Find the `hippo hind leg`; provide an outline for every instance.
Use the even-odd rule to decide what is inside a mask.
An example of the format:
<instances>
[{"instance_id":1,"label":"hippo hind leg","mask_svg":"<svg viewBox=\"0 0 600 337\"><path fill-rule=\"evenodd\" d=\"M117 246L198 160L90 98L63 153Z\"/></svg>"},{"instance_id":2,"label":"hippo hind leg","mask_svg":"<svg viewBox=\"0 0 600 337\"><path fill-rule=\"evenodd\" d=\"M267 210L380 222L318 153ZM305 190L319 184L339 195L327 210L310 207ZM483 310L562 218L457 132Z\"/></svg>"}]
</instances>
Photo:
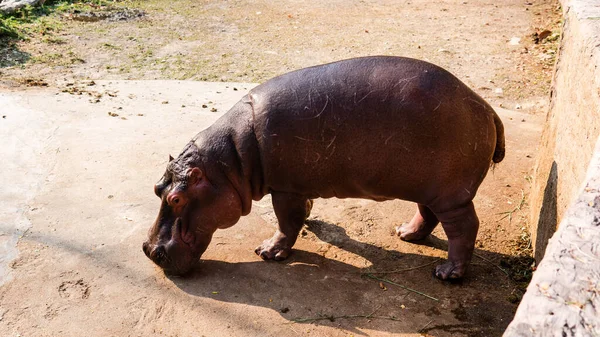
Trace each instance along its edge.
<instances>
[{"instance_id":1,"label":"hippo hind leg","mask_svg":"<svg viewBox=\"0 0 600 337\"><path fill-rule=\"evenodd\" d=\"M286 259L289 255L297 239L298 234L309 214L312 209L313 204L312 200L300 195L288 193L272 192L272 201L274 209L278 222L278 229L272 238L265 240L260 246L255 249L255 253L260 256L263 260L274 260L278 261Z\"/></svg>"},{"instance_id":2,"label":"hippo hind leg","mask_svg":"<svg viewBox=\"0 0 600 337\"><path fill-rule=\"evenodd\" d=\"M457 279L462 278L467 269L472 257L479 225L479 221L475 211L473 203L469 202L468 204L459 208L449 211L441 213L435 213L441 222L448 239L448 262L437 266L435 270L435 276L443 280Z\"/></svg>"},{"instance_id":3,"label":"hippo hind leg","mask_svg":"<svg viewBox=\"0 0 600 337\"><path fill-rule=\"evenodd\" d=\"M402 240L409 241L416 241L424 239L432 232L439 222L437 216L426 206L419 203L417 211L410 222L397 227L396 232Z\"/></svg>"}]
</instances>

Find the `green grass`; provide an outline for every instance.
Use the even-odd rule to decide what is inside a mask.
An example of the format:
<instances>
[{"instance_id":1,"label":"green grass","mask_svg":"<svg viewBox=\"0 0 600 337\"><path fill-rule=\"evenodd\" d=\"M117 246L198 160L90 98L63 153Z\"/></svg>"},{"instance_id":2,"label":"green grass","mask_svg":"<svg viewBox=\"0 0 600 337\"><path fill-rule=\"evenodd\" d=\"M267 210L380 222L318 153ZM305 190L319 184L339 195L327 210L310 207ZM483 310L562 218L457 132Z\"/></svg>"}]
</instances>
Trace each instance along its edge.
<instances>
[{"instance_id":1,"label":"green grass","mask_svg":"<svg viewBox=\"0 0 600 337\"><path fill-rule=\"evenodd\" d=\"M6 36L12 38L17 38L21 37L21 22L13 16L7 16L3 14L0 14L0 37Z\"/></svg>"},{"instance_id":2,"label":"green grass","mask_svg":"<svg viewBox=\"0 0 600 337\"><path fill-rule=\"evenodd\" d=\"M0 13L0 38L8 38L24 40L34 36L44 36L58 31L61 27L61 23L60 18L56 14L78 11L87 11L96 10L100 8L114 6L120 2L115 0L48 0L43 6L33 7L28 6L10 14L6 14Z\"/></svg>"}]
</instances>

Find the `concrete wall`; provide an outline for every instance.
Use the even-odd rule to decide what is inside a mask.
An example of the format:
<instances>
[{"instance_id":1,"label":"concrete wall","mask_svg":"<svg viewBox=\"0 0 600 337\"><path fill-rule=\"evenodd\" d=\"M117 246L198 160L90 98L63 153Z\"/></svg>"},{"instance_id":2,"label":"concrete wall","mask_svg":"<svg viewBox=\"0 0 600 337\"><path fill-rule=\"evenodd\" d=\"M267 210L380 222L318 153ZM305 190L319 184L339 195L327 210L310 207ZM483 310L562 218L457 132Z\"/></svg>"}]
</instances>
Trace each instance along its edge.
<instances>
[{"instance_id":1,"label":"concrete wall","mask_svg":"<svg viewBox=\"0 0 600 337\"><path fill-rule=\"evenodd\" d=\"M574 201L583 182L590 159L593 153L596 139L600 133L600 68L600 3L595 0L563 0L564 18L564 27L551 95L551 104L541 142L534 173L532 190L530 197L531 212L530 222L535 258L539 262L543 256L549 238L551 237L569 205Z\"/></svg>"},{"instance_id":2,"label":"concrete wall","mask_svg":"<svg viewBox=\"0 0 600 337\"><path fill-rule=\"evenodd\" d=\"M550 241L545 256L534 275L513 320L505 332L504 337L545 336L600 336L600 137L588 172L587 183L576 201L568 210L557 231Z\"/></svg>"},{"instance_id":3,"label":"concrete wall","mask_svg":"<svg viewBox=\"0 0 600 337\"><path fill-rule=\"evenodd\" d=\"M538 262L543 257L512 322L503 336L600 336L600 137L600 71L598 67L600 63L600 2L587 0L564 0L565 20L560 52L555 74L550 107L537 160L531 198L532 239L535 246L535 255Z\"/></svg>"}]
</instances>

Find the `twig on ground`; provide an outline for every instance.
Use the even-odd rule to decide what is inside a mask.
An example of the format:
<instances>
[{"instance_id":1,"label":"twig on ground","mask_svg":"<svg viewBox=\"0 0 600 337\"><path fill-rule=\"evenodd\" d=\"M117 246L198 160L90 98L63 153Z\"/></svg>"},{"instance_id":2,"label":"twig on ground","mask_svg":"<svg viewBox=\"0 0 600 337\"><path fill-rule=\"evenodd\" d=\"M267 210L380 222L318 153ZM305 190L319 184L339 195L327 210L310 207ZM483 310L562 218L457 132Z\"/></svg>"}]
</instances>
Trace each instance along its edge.
<instances>
[{"instance_id":1,"label":"twig on ground","mask_svg":"<svg viewBox=\"0 0 600 337\"><path fill-rule=\"evenodd\" d=\"M481 259L489 264L494 266L500 270L505 274L506 274L509 280L511 279L510 276L510 274L504 269L498 265L487 259L482 256L475 253L473 255Z\"/></svg>"},{"instance_id":2,"label":"twig on ground","mask_svg":"<svg viewBox=\"0 0 600 337\"><path fill-rule=\"evenodd\" d=\"M343 315L339 316L327 315L323 315L318 317L306 318L298 318L292 319L292 323L297 323L312 322L320 320L324 320L326 319L332 321L336 319L343 318L349 319L354 318L368 318L366 319L376 318L381 319L400 320L396 318L389 316L373 316L381 307L383 305L380 305L368 315Z\"/></svg>"},{"instance_id":3,"label":"twig on ground","mask_svg":"<svg viewBox=\"0 0 600 337\"><path fill-rule=\"evenodd\" d=\"M521 198L519 205L517 206L513 209L512 210L498 213L496 213L500 215L504 215L503 217L498 220L499 221L500 221L508 217L509 221L509 224L512 220L512 216L516 211L520 211L525 203L525 197L524 192L525 191L521 190L522 197Z\"/></svg>"},{"instance_id":4,"label":"twig on ground","mask_svg":"<svg viewBox=\"0 0 600 337\"><path fill-rule=\"evenodd\" d=\"M432 320L431 320L421 328L416 332L420 333L428 326L434 321Z\"/></svg>"},{"instance_id":5,"label":"twig on ground","mask_svg":"<svg viewBox=\"0 0 600 337\"><path fill-rule=\"evenodd\" d=\"M439 261L440 260L439 258L426 264L421 265L414 267L407 268L394 270L388 271L376 271L362 272L361 274L365 275L368 274L390 274L404 272L419 269L433 264Z\"/></svg>"},{"instance_id":6,"label":"twig on ground","mask_svg":"<svg viewBox=\"0 0 600 337\"><path fill-rule=\"evenodd\" d=\"M337 319L353 319L357 318L374 319L383 319L395 321L403 321L403 319L398 318L391 316L375 316L370 314L368 315L338 315L340 316L327 315L315 317L299 318L295 318L286 324L300 323L313 322L323 320L335 321Z\"/></svg>"},{"instance_id":7,"label":"twig on ground","mask_svg":"<svg viewBox=\"0 0 600 337\"><path fill-rule=\"evenodd\" d=\"M371 274L366 274L367 277L383 282L401 287L402 288L409 291L420 295L436 301L440 300L436 298L419 291L413 289L397 283L386 279L377 277Z\"/></svg>"}]
</instances>

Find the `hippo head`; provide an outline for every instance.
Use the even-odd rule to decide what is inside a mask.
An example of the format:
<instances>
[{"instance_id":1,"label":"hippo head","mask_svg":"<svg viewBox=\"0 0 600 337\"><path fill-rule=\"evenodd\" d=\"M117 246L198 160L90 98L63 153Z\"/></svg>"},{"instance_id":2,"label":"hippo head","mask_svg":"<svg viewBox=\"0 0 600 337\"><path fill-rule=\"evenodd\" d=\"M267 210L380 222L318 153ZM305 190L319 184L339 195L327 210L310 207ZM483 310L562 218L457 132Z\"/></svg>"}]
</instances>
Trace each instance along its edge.
<instances>
[{"instance_id":1,"label":"hippo head","mask_svg":"<svg viewBox=\"0 0 600 337\"><path fill-rule=\"evenodd\" d=\"M210 242L214 233L217 229L230 227L239 220L242 210L240 197L229 181L224 176L221 172L210 170L210 165L205 163L195 144L191 142L177 159L170 158L166 171L154 188L155 193L161 200L161 205L157 218L149 231L148 240L143 243L143 250L145 254L168 274L183 275L192 269L206 249Z\"/></svg>"}]
</instances>

